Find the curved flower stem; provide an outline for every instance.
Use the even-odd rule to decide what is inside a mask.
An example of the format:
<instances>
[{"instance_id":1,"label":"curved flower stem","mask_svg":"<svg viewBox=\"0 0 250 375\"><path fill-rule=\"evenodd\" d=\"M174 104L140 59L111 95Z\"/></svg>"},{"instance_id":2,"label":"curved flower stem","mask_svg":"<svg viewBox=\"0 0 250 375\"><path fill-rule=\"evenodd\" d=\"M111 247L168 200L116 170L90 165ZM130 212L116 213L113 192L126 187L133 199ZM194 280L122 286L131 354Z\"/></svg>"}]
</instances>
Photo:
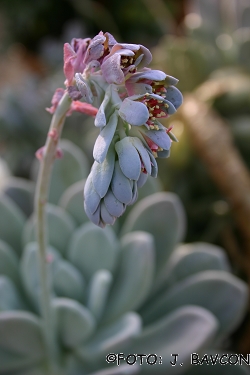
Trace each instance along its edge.
<instances>
[{"instance_id":1,"label":"curved flower stem","mask_svg":"<svg viewBox=\"0 0 250 375\"><path fill-rule=\"evenodd\" d=\"M55 359L57 355L56 345L55 341L51 305L51 295L48 271L46 258L47 238L46 227L45 208L47 200L52 169L56 153L58 143L63 126L66 114L70 107L71 100L66 92L60 101L52 119L45 146L43 156L41 161L36 189L35 200L36 229L39 252L39 271L41 290L41 312L43 320L45 341L48 361L48 371L49 375L56 375L57 371L57 368Z\"/></svg>"}]
</instances>

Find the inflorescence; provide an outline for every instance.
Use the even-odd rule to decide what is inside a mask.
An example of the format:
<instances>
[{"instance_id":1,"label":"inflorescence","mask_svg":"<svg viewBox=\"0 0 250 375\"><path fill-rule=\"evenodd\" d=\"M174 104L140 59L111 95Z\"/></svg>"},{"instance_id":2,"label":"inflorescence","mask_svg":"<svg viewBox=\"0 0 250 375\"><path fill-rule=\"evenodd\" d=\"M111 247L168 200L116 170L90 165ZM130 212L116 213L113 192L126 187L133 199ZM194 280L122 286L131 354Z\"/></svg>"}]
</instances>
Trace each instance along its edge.
<instances>
[{"instance_id":1,"label":"inflorescence","mask_svg":"<svg viewBox=\"0 0 250 375\"><path fill-rule=\"evenodd\" d=\"M156 177L158 169L156 157L168 157L170 153L171 141L177 141L170 128L166 128L161 124L160 120L167 117L175 112L182 102L182 94L175 86L178 80L159 70L154 70L147 68L153 58L150 51L142 45L118 43L111 34L101 32L92 39L75 39L64 45L64 68L66 89L72 101L68 114L77 111L95 116L95 126L99 128L100 132L96 140L93 151L94 163L86 182L84 190L84 205L86 213L91 221L102 228L107 224L114 224L115 220L124 213L127 205L131 205L136 201L138 194L138 188L144 185L149 175ZM52 100L52 107L48 109L49 113L54 113L65 90L57 89Z\"/></svg>"}]
</instances>

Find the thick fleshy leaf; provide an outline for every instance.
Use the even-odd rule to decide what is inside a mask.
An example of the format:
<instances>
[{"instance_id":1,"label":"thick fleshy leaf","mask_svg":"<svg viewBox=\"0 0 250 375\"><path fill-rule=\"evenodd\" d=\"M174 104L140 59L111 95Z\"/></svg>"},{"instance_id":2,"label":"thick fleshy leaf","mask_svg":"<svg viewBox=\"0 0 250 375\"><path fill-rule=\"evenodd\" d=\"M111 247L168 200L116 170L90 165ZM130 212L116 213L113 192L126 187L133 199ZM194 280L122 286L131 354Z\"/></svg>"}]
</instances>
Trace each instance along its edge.
<instances>
[{"instance_id":1,"label":"thick fleshy leaf","mask_svg":"<svg viewBox=\"0 0 250 375\"><path fill-rule=\"evenodd\" d=\"M157 193L143 199L132 209L126 219L122 230L122 234L129 233L133 231L145 231L152 234L154 236L156 249L156 265L157 269L156 274L158 279L160 277L160 273L164 267L174 247L183 237L185 230L185 226L186 222L183 207L178 197L172 193L165 193Z\"/></svg>"},{"instance_id":2,"label":"thick fleshy leaf","mask_svg":"<svg viewBox=\"0 0 250 375\"><path fill-rule=\"evenodd\" d=\"M176 109L181 105L183 101L183 97L181 93L176 87L172 86L171 86L167 88L167 92L165 94L165 99L169 101L174 105Z\"/></svg>"},{"instance_id":3,"label":"thick fleshy leaf","mask_svg":"<svg viewBox=\"0 0 250 375\"><path fill-rule=\"evenodd\" d=\"M83 346L78 348L76 352L79 357L85 361L90 362L96 360L105 358L107 354L121 350L127 345L140 333L141 329L141 318L136 312L130 312L125 314L117 320L109 325L99 329L95 336Z\"/></svg>"},{"instance_id":4,"label":"thick fleshy leaf","mask_svg":"<svg viewBox=\"0 0 250 375\"><path fill-rule=\"evenodd\" d=\"M130 182L130 181L122 172L118 161L116 161L115 166L113 177L111 183L111 188L114 195L120 202L127 204L132 200L132 188Z\"/></svg>"},{"instance_id":5,"label":"thick fleshy leaf","mask_svg":"<svg viewBox=\"0 0 250 375\"><path fill-rule=\"evenodd\" d=\"M132 125L138 126L142 125L147 121L149 117L149 113L147 108L146 105L138 101L134 101L129 99L130 98L125 98L127 99L124 99L121 105L119 110L119 114L122 119L128 123Z\"/></svg>"},{"instance_id":6,"label":"thick fleshy leaf","mask_svg":"<svg viewBox=\"0 0 250 375\"><path fill-rule=\"evenodd\" d=\"M25 217L23 213L19 207L8 197L2 194L0 196L0 239L4 241L10 245L15 251L19 256L22 250L21 243L21 237L23 228L25 221Z\"/></svg>"},{"instance_id":7,"label":"thick fleshy leaf","mask_svg":"<svg viewBox=\"0 0 250 375\"><path fill-rule=\"evenodd\" d=\"M0 311L11 310L19 310L23 308L23 304L20 297L18 292L14 284L9 277L0 275Z\"/></svg>"},{"instance_id":8,"label":"thick fleshy leaf","mask_svg":"<svg viewBox=\"0 0 250 375\"><path fill-rule=\"evenodd\" d=\"M75 77L76 84L83 98L83 101L87 103L92 103L93 101L93 96L91 90L87 81L83 78L82 74L76 72Z\"/></svg>"},{"instance_id":9,"label":"thick fleshy leaf","mask_svg":"<svg viewBox=\"0 0 250 375\"><path fill-rule=\"evenodd\" d=\"M107 209L111 216L119 217L123 214L125 207L124 209L124 204L117 199L114 195L110 189L109 189L107 193L104 198L104 202Z\"/></svg>"},{"instance_id":10,"label":"thick fleshy leaf","mask_svg":"<svg viewBox=\"0 0 250 375\"><path fill-rule=\"evenodd\" d=\"M117 111L115 111L111 116L108 123L102 130L96 140L93 151L93 156L95 160L99 163L101 163L105 160L108 150L113 138L117 125L118 118Z\"/></svg>"},{"instance_id":11,"label":"thick fleshy leaf","mask_svg":"<svg viewBox=\"0 0 250 375\"><path fill-rule=\"evenodd\" d=\"M175 283L199 272L209 270L222 270L230 272L230 266L224 250L217 246L211 244L205 243L193 243L189 244L181 245L175 249L170 258L165 269L163 278L162 283L164 284L164 288L166 288L166 285L171 285Z\"/></svg>"},{"instance_id":12,"label":"thick fleshy leaf","mask_svg":"<svg viewBox=\"0 0 250 375\"><path fill-rule=\"evenodd\" d=\"M23 252L21 261L20 266L20 271L22 283L26 295L34 308L38 311L40 310L40 300L41 294L39 272L39 267L38 263L39 261L38 246L36 242L32 242L27 244ZM47 249L48 263L48 270L49 278L48 282L50 282L50 277L56 260L60 258L60 255L54 248L50 247Z\"/></svg>"},{"instance_id":13,"label":"thick fleshy leaf","mask_svg":"<svg viewBox=\"0 0 250 375\"><path fill-rule=\"evenodd\" d=\"M48 232L48 241L51 246L53 246L63 254L64 254L66 250L71 236L75 228L75 224L71 216L62 208L51 204L47 204L46 207L47 224ZM35 225L35 219L33 215L27 222L23 234L23 242L25 246L28 243L36 240ZM60 236L57 234L60 233Z\"/></svg>"},{"instance_id":14,"label":"thick fleshy leaf","mask_svg":"<svg viewBox=\"0 0 250 375\"><path fill-rule=\"evenodd\" d=\"M90 311L93 315L97 321L101 318L106 307L107 299L110 289L113 278L111 273L107 270L101 269L94 273L91 279L88 287L87 306Z\"/></svg>"},{"instance_id":15,"label":"thick fleshy leaf","mask_svg":"<svg viewBox=\"0 0 250 375\"><path fill-rule=\"evenodd\" d=\"M134 180L138 180L141 170L141 161L138 153L136 149L133 144L133 138L131 137L125 137L120 141L116 142L115 147L117 154L118 154L119 162L120 167L124 175L128 178Z\"/></svg>"},{"instance_id":16,"label":"thick fleshy leaf","mask_svg":"<svg viewBox=\"0 0 250 375\"><path fill-rule=\"evenodd\" d=\"M75 231L70 244L68 253L67 255L69 259L83 274L89 280L94 273L100 269L105 269L111 271L113 271L117 261L117 242L114 233L110 227L106 228L103 230L95 226L91 223L87 223Z\"/></svg>"},{"instance_id":17,"label":"thick fleshy leaf","mask_svg":"<svg viewBox=\"0 0 250 375\"><path fill-rule=\"evenodd\" d=\"M11 375L44 375L44 368L46 365L44 367L44 363L40 363L36 365L31 367L29 365L28 368L22 369L20 370L19 368L17 371L11 372Z\"/></svg>"},{"instance_id":18,"label":"thick fleshy leaf","mask_svg":"<svg viewBox=\"0 0 250 375\"><path fill-rule=\"evenodd\" d=\"M90 173L86 181L84 188L84 202L89 211L89 212L93 214L97 209L98 205L99 206L101 198L94 188L92 180L92 173Z\"/></svg>"},{"instance_id":19,"label":"thick fleshy leaf","mask_svg":"<svg viewBox=\"0 0 250 375\"><path fill-rule=\"evenodd\" d=\"M119 266L113 288L110 295L107 306L104 320L109 322L115 319L122 314L128 311L137 309L143 302L147 296L152 285L155 267L154 241L152 236L150 234L142 232L134 232L125 236L122 240L121 258L119 262Z\"/></svg>"},{"instance_id":20,"label":"thick fleshy leaf","mask_svg":"<svg viewBox=\"0 0 250 375\"><path fill-rule=\"evenodd\" d=\"M106 224L113 225L116 219L114 216L110 215L110 214L107 209L104 203L104 201L102 201L100 206L101 210L101 218L102 222L106 225Z\"/></svg>"},{"instance_id":21,"label":"thick fleshy leaf","mask_svg":"<svg viewBox=\"0 0 250 375\"><path fill-rule=\"evenodd\" d=\"M6 243L5 242L0 240L0 275L4 275L7 276L18 285L19 283L19 277L18 262L18 258L16 254L12 248Z\"/></svg>"},{"instance_id":22,"label":"thick fleshy leaf","mask_svg":"<svg viewBox=\"0 0 250 375\"><path fill-rule=\"evenodd\" d=\"M39 362L45 358L45 348L40 320L34 315L30 313L21 311L8 311L0 313L0 366L2 374L8 374L12 371L24 369Z\"/></svg>"},{"instance_id":23,"label":"thick fleshy leaf","mask_svg":"<svg viewBox=\"0 0 250 375\"><path fill-rule=\"evenodd\" d=\"M95 327L95 321L89 310L78 302L71 299L63 298L55 298L53 302L56 318L59 338L64 346L68 348L76 348L89 338L93 334Z\"/></svg>"},{"instance_id":24,"label":"thick fleshy leaf","mask_svg":"<svg viewBox=\"0 0 250 375\"><path fill-rule=\"evenodd\" d=\"M83 194L85 183L85 179L74 184L67 189L62 196L59 202L59 206L66 210L73 218L78 226L86 222L88 222L88 218L84 210L83 205Z\"/></svg>"},{"instance_id":25,"label":"thick fleshy leaf","mask_svg":"<svg viewBox=\"0 0 250 375\"><path fill-rule=\"evenodd\" d=\"M204 271L188 277L176 284L166 292L158 297L142 312L145 322L151 322L157 319L179 307L188 304L197 305L205 308L213 313L217 318L220 324L219 333L223 335L232 333L241 321L245 313L247 305L248 295L247 287L245 283L239 279L225 271Z\"/></svg>"},{"instance_id":26,"label":"thick fleshy leaf","mask_svg":"<svg viewBox=\"0 0 250 375\"><path fill-rule=\"evenodd\" d=\"M161 130L146 130L146 129L142 131L143 136L144 134L149 138L157 145L165 150L169 150L171 146L171 142L170 138L166 132L167 131Z\"/></svg>"},{"instance_id":27,"label":"thick fleshy leaf","mask_svg":"<svg viewBox=\"0 0 250 375\"><path fill-rule=\"evenodd\" d=\"M35 188L35 184L31 181L22 178L10 177L4 185L4 188L1 190L16 203L26 216L30 216L30 215L33 211L34 192Z\"/></svg>"},{"instance_id":28,"label":"thick fleshy leaf","mask_svg":"<svg viewBox=\"0 0 250 375\"><path fill-rule=\"evenodd\" d=\"M158 375L175 374L185 372L186 368L190 366L190 359L191 353L198 353L204 347L209 345L214 338L218 327L218 320L207 310L197 306L186 306L173 311L173 312L162 319L155 322L151 325L145 328L141 335L136 338L129 348L130 353L156 353L157 357L157 362L153 367L154 371L153 373ZM143 374L152 374L152 366L150 366L144 361L141 369ZM172 353L178 353L177 366L172 366L170 361L174 362L175 358ZM159 362L160 358L161 356L161 364Z\"/></svg>"},{"instance_id":29,"label":"thick fleshy leaf","mask_svg":"<svg viewBox=\"0 0 250 375\"><path fill-rule=\"evenodd\" d=\"M59 297L65 297L73 299L82 302L85 290L85 282L81 274L78 269L74 267L70 262L60 259L56 262L53 273L53 284L55 293Z\"/></svg>"},{"instance_id":30,"label":"thick fleshy leaf","mask_svg":"<svg viewBox=\"0 0 250 375\"><path fill-rule=\"evenodd\" d=\"M108 190L113 175L115 160L115 152L113 148L114 147L110 147L108 151L107 155L105 159L101 164L95 161L92 168L91 172L92 176L92 182L95 190L102 199L106 194Z\"/></svg>"},{"instance_id":31,"label":"thick fleshy leaf","mask_svg":"<svg viewBox=\"0 0 250 375\"><path fill-rule=\"evenodd\" d=\"M96 127L103 127L106 125L107 121L106 115L105 112L106 108L109 103L111 96L111 86L109 85L105 93L104 99L103 100L96 115L94 123Z\"/></svg>"},{"instance_id":32,"label":"thick fleshy leaf","mask_svg":"<svg viewBox=\"0 0 250 375\"><path fill-rule=\"evenodd\" d=\"M92 375L127 375L138 374L140 373L140 369L139 365L136 365L136 364L132 366L127 364L120 365L119 368L115 363L112 368L102 370L89 374ZM236 375L238 375L237 373ZM243 373L242 375L244 375Z\"/></svg>"}]
</instances>

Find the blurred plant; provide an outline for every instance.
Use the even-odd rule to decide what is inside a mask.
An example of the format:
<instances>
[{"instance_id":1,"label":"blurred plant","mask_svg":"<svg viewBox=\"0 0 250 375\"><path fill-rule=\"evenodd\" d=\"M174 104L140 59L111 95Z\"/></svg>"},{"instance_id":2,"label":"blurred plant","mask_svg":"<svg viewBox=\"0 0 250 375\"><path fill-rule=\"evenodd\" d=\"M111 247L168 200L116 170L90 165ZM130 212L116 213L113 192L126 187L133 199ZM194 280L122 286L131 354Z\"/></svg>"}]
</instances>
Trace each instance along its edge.
<instances>
[{"instance_id":1,"label":"blurred plant","mask_svg":"<svg viewBox=\"0 0 250 375\"><path fill-rule=\"evenodd\" d=\"M245 1L213 1L193 0L186 3L187 12L181 29L183 36L166 35L154 50L154 66L163 69L167 68L170 73L180 78L180 88L185 91L191 91L197 88L197 98L214 107L228 124L235 143L244 159L246 165L250 167L250 157L248 143L249 135L250 82L249 69L249 14L249 4ZM181 198L187 211L190 227L188 233L188 240L192 241L201 238L205 241L217 243L226 247L233 257L240 252L241 240L235 227L232 211L231 201L224 191L219 191L217 181L212 182L208 172L211 168L200 161L205 159L206 147L201 141L197 141L184 120L177 115L163 124L167 126L174 126L175 133L181 142L182 148L172 148L172 157L167 165L169 173L159 174L165 188L176 192ZM192 146L200 142L200 150L199 157L195 154ZM223 132L224 126L217 135L222 139L228 136ZM160 171L164 168L162 161ZM208 134L211 127L206 128Z\"/></svg>"},{"instance_id":2,"label":"blurred plant","mask_svg":"<svg viewBox=\"0 0 250 375\"><path fill-rule=\"evenodd\" d=\"M48 245L46 255L50 283L53 318L51 326L55 340L54 360L57 369L53 372L67 375L90 374L104 375L137 373L146 374L153 370L155 374L176 373L177 368L170 365L171 353L178 353L179 374L196 373L196 366L190 367L190 356L192 352L201 353L202 349L207 353L219 352L230 334L238 327L244 315L247 301L246 284L231 274L227 257L221 248L204 243L178 244L184 237L186 222L182 205L176 194L159 192L140 200L125 216L125 221L118 236L112 228L101 229L89 222L82 208L82 191L88 168L84 154L72 143L64 140L61 144L65 157L56 161L54 177L51 186L52 193L58 191L58 195L50 194L50 201L59 200L59 205L48 203L46 212L48 223ZM35 215L29 216L33 209L34 183L13 177L7 181L0 197L0 368L0 374L24 375L42 375L49 374L42 316L41 295L42 291L39 276L39 256L38 245L35 241ZM162 358L162 364L136 366L129 366L123 361L118 368L115 359L109 356L111 364L106 362L107 354L123 352L125 356L131 353L153 353ZM222 374L225 370L224 366L205 366L208 374ZM150 178L140 191L146 194L157 190ZM234 374L248 374L243 366L225 366ZM68 170L75 170L74 178L69 179Z\"/></svg>"}]
</instances>

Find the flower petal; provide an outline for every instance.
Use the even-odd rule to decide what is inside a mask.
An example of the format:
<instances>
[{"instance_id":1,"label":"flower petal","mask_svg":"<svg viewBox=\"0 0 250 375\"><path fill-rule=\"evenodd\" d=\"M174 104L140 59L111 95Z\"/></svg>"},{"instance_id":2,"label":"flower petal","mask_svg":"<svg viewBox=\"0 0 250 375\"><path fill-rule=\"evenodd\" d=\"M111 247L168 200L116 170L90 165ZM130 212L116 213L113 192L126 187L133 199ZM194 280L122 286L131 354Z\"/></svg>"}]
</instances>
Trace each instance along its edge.
<instances>
[{"instance_id":1,"label":"flower petal","mask_svg":"<svg viewBox=\"0 0 250 375\"><path fill-rule=\"evenodd\" d=\"M115 153L114 149L110 147L106 157L104 161L101 164L95 161L93 165L91 173L92 173L92 180L94 188L101 198L103 198L106 194L108 190L112 177L114 169L115 159Z\"/></svg>"},{"instance_id":2,"label":"flower petal","mask_svg":"<svg viewBox=\"0 0 250 375\"><path fill-rule=\"evenodd\" d=\"M149 117L149 113L147 107L143 103L131 100L127 98L122 102L121 106L119 110L119 114L123 120L127 122L132 125L138 126L142 125L147 121Z\"/></svg>"},{"instance_id":3,"label":"flower petal","mask_svg":"<svg viewBox=\"0 0 250 375\"><path fill-rule=\"evenodd\" d=\"M103 223L113 225L116 219L114 216L110 215L110 214L107 209L103 201L101 204L101 218L102 222L105 222Z\"/></svg>"},{"instance_id":4,"label":"flower petal","mask_svg":"<svg viewBox=\"0 0 250 375\"><path fill-rule=\"evenodd\" d=\"M75 76L76 84L79 90L83 97L83 100L88 103L92 103L93 101L93 96L90 88L87 82L80 73L76 73Z\"/></svg>"},{"instance_id":5,"label":"flower petal","mask_svg":"<svg viewBox=\"0 0 250 375\"><path fill-rule=\"evenodd\" d=\"M74 69L75 73L79 72L82 73L85 67L84 59L86 52L88 46L91 40L90 38L80 39L82 38L73 38L71 42L71 45L73 49L76 53L76 59L74 62Z\"/></svg>"},{"instance_id":6,"label":"flower petal","mask_svg":"<svg viewBox=\"0 0 250 375\"><path fill-rule=\"evenodd\" d=\"M86 114L90 116L94 116L96 115L98 110L90 104L88 103L77 101L73 101L70 108L70 111L75 111Z\"/></svg>"},{"instance_id":7,"label":"flower petal","mask_svg":"<svg viewBox=\"0 0 250 375\"><path fill-rule=\"evenodd\" d=\"M158 171L158 166L156 161L152 153L151 152L147 152L149 153L149 156L151 160L152 165L151 176L153 177L157 177Z\"/></svg>"},{"instance_id":8,"label":"flower petal","mask_svg":"<svg viewBox=\"0 0 250 375\"><path fill-rule=\"evenodd\" d=\"M140 155L143 162L145 168L149 175L151 175L151 163L149 155L147 151L142 143L139 138L133 137L132 140L132 142L134 146L138 151Z\"/></svg>"},{"instance_id":9,"label":"flower petal","mask_svg":"<svg viewBox=\"0 0 250 375\"><path fill-rule=\"evenodd\" d=\"M111 183L111 188L114 195L120 202L127 204L132 200L132 188L129 179L125 177L125 176L122 172L118 161L116 161L115 166L113 177Z\"/></svg>"},{"instance_id":10,"label":"flower petal","mask_svg":"<svg viewBox=\"0 0 250 375\"><path fill-rule=\"evenodd\" d=\"M102 227L103 227L102 222L101 224L100 213L100 203L98 206L95 212L93 213L91 213L87 205L86 206L86 202L84 202L84 207L86 214L91 221L96 225Z\"/></svg>"},{"instance_id":11,"label":"flower petal","mask_svg":"<svg viewBox=\"0 0 250 375\"><path fill-rule=\"evenodd\" d=\"M171 142L170 138L166 132L167 131L161 130L143 130L142 134L147 136L149 138L157 145L165 150L166 150L170 149L171 146Z\"/></svg>"},{"instance_id":12,"label":"flower petal","mask_svg":"<svg viewBox=\"0 0 250 375\"><path fill-rule=\"evenodd\" d=\"M90 173L86 181L84 188L84 202L87 208L89 213L92 214L95 212L99 204L101 199L97 192L95 190L92 181L92 173Z\"/></svg>"},{"instance_id":13,"label":"flower petal","mask_svg":"<svg viewBox=\"0 0 250 375\"><path fill-rule=\"evenodd\" d=\"M152 93L152 88L151 86L147 84L142 82L143 83L130 82L132 81L127 80L125 83L126 88L129 96L134 95L142 95L148 92Z\"/></svg>"},{"instance_id":14,"label":"flower petal","mask_svg":"<svg viewBox=\"0 0 250 375\"><path fill-rule=\"evenodd\" d=\"M119 164L124 175L128 178L134 180L138 180L141 170L141 161L138 153L136 149L133 145L132 142L131 137L126 137L120 141L115 144L115 148L118 155L119 160Z\"/></svg>"},{"instance_id":15,"label":"flower petal","mask_svg":"<svg viewBox=\"0 0 250 375\"><path fill-rule=\"evenodd\" d=\"M132 200L127 204L129 205L133 205L136 201L138 198L138 194L137 181L133 181L132 196Z\"/></svg>"},{"instance_id":16,"label":"flower petal","mask_svg":"<svg viewBox=\"0 0 250 375\"><path fill-rule=\"evenodd\" d=\"M107 125L103 128L98 137L95 143L93 152L93 156L95 160L99 163L102 163L106 157L108 150L114 135L116 128L118 119L117 112L116 110L111 116Z\"/></svg>"},{"instance_id":17,"label":"flower petal","mask_svg":"<svg viewBox=\"0 0 250 375\"><path fill-rule=\"evenodd\" d=\"M166 86L175 85L180 81L176 78L172 76L167 75L165 79L164 85Z\"/></svg>"},{"instance_id":18,"label":"flower petal","mask_svg":"<svg viewBox=\"0 0 250 375\"><path fill-rule=\"evenodd\" d=\"M110 100L111 96L111 86L108 86L107 90L106 90L104 98L100 106L97 114L95 118L95 122L94 123L96 127L103 127L105 126L107 122L106 119L105 110Z\"/></svg>"},{"instance_id":19,"label":"flower petal","mask_svg":"<svg viewBox=\"0 0 250 375\"><path fill-rule=\"evenodd\" d=\"M103 55L104 51L104 42L106 41L106 37L103 35L99 34L95 36L91 41L86 52L84 63L87 64L93 60L97 60Z\"/></svg>"},{"instance_id":20,"label":"flower petal","mask_svg":"<svg viewBox=\"0 0 250 375\"><path fill-rule=\"evenodd\" d=\"M158 151L157 154L158 157L161 158L168 158L170 155L170 149L168 150Z\"/></svg>"},{"instance_id":21,"label":"flower petal","mask_svg":"<svg viewBox=\"0 0 250 375\"><path fill-rule=\"evenodd\" d=\"M161 81L165 80L166 76L167 75L163 72L159 70L146 69L148 70L146 70L141 72L137 72L132 75L128 80L128 81L132 82L136 82L140 80L148 80L157 81Z\"/></svg>"},{"instance_id":22,"label":"flower petal","mask_svg":"<svg viewBox=\"0 0 250 375\"><path fill-rule=\"evenodd\" d=\"M172 86L171 86L167 88L167 91L165 95L166 100L170 101L174 106L176 109L181 105L183 101L183 97L181 93L176 87Z\"/></svg>"},{"instance_id":23,"label":"flower petal","mask_svg":"<svg viewBox=\"0 0 250 375\"><path fill-rule=\"evenodd\" d=\"M114 195L110 189L109 189L107 193L104 198L104 202L107 209L111 216L119 217L124 213L125 207L124 209L124 204L117 199Z\"/></svg>"},{"instance_id":24,"label":"flower petal","mask_svg":"<svg viewBox=\"0 0 250 375\"><path fill-rule=\"evenodd\" d=\"M120 66L121 56L120 54L114 54L107 59L102 63L101 68L103 76L107 82L111 84L113 83L118 84L122 84L124 81L124 75L122 71Z\"/></svg>"},{"instance_id":25,"label":"flower petal","mask_svg":"<svg viewBox=\"0 0 250 375\"><path fill-rule=\"evenodd\" d=\"M143 59L142 60L139 64L138 67L138 69L140 69L148 65L149 65L152 60L152 55L150 51L145 46L141 45L140 46L140 50L143 55Z\"/></svg>"},{"instance_id":26,"label":"flower petal","mask_svg":"<svg viewBox=\"0 0 250 375\"><path fill-rule=\"evenodd\" d=\"M141 172L140 176L137 182L137 184L138 188L142 187L146 182L148 177L148 174L146 173Z\"/></svg>"},{"instance_id":27,"label":"flower petal","mask_svg":"<svg viewBox=\"0 0 250 375\"><path fill-rule=\"evenodd\" d=\"M68 85L70 85L72 83L74 76L74 66L73 62L75 58L76 59L77 56L73 49L70 45L69 43L65 43L64 46L64 73L67 80Z\"/></svg>"}]
</instances>

